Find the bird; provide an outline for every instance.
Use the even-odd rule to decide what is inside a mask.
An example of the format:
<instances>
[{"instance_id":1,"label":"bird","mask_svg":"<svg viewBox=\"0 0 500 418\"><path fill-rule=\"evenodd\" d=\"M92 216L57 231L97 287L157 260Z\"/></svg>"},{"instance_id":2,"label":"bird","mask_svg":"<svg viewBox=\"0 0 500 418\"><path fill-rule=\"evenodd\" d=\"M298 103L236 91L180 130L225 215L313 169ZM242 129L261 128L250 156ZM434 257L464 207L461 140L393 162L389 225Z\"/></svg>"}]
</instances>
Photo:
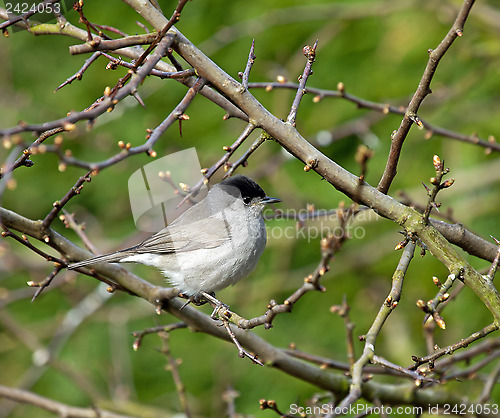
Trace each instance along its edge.
<instances>
[{"instance_id":1,"label":"bird","mask_svg":"<svg viewBox=\"0 0 500 418\"><path fill-rule=\"evenodd\" d=\"M188 209L167 226L139 244L129 248L91 258L68 265L69 270L100 263L135 262L158 268L167 279L170 284L179 290L180 294L193 300L198 300L234 284L251 273L255 268L266 246L267 236L263 215L264 209L268 204L282 202L279 198L268 197L262 188L252 179L243 175L236 175L223 180L211 187L205 198Z\"/></svg>"}]
</instances>

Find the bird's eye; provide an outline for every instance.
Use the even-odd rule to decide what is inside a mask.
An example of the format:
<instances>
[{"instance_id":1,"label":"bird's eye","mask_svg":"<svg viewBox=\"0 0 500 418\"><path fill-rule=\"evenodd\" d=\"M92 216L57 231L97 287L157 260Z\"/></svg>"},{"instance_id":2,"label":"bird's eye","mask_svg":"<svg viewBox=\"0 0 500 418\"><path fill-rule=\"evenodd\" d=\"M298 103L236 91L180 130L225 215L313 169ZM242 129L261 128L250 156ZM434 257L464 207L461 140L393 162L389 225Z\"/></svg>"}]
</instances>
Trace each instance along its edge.
<instances>
[{"instance_id":1,"label":"bird's eye","mask_svg":"<svg viewBox=\"0 0 500 418\"><path fill-rule=\"evenodd\" d=\"M248 205L249 203L250 205L251 199L251 198L247 196L248 197L244 197L243 199L244 203Z\"/></svg>"}]
</instances>

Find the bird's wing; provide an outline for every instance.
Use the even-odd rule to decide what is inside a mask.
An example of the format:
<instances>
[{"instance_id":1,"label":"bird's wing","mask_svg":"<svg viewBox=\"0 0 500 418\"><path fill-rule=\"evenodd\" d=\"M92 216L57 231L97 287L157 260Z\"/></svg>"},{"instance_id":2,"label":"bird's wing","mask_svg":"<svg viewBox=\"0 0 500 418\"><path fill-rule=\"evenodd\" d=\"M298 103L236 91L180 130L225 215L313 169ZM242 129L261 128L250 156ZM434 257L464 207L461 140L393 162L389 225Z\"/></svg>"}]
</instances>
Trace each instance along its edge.
<instances>
[{"instance_id":1,"label":"bird's wing","mask_svg":"<svg viewBox=\"0 0 500 418\"><path fill-rule=\"evenodd\" d=\"M136 246L113 253L95 257L69 265L67 269L73 269L99 263L107 262L111 263L120 261L127 257L139 254L155 254L160 255L197 250L202 249L216 248L231 239L230 229L228 224L225 220L214 217L186 224L179 225L177 224L166 227Z\"/></svg>"},{"instance_id":2,"label":"bird's wing","mask_svg":"<svg viewBox=\"0 0 500 418\"><path fill-rule=\"evenodd\" d=\"M177 252L194 251L192 250L215 248L223 244L231 239L231 235L228 223L223 219L219 219L211 216L210 218L186 224L179 225L175 224L163 229L147 239L140 244L130 249L131 252L140 253L166 254Z\"/></svg>"}]
</instances>

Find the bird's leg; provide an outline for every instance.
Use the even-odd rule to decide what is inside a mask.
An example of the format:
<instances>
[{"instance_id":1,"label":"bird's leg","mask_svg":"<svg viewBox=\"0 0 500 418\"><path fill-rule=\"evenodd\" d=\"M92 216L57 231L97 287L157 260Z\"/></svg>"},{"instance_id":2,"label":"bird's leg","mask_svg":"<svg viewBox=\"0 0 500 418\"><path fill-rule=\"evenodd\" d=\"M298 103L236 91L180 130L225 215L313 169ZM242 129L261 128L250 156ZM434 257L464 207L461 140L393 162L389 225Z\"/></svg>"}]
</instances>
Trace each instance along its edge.
<instances>
[{"instance_id":1,"label":"bird's leg","mask_svg":"<svg viewBox=\"0 0 500 418\"><path fill-rule=\"evenodd\" d=\"M180 292L179 297L186 299L187 299L185 303L178 309L181 310L191 303L192 303L196 306L199 306L203 305L207 303L207 301L206 297L194 296L188 296Z\"/></svg>"},{"instance_id":2,"label":"bird's leg","mask_svg":"<svg viewBox=\"0 0 500 418\"><path fill-rule=\"evenodd\" d=\"M201 293L206 300L206 301L210 302L214 309L214 310L210 316L211 318L215 320L219 318L223 317L227 315L231 316L231 312L229 310L229 306L223 303L214 296L214 293L210 293L202 292Z\"/></svg>"}]
</instances>

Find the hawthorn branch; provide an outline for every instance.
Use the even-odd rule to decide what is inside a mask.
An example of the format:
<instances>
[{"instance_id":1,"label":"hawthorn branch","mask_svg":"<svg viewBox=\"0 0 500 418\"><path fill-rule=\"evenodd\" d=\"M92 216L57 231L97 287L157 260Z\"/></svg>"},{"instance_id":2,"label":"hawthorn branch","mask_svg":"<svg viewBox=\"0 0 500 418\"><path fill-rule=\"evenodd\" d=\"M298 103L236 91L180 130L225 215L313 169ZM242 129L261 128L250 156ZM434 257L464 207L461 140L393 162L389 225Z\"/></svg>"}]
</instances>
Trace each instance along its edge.
<instances>
[{"instance_id":1,"label":"hawthorn branch","mask_svg":"<svg viewBox=\"0 0 500 418\"><path fill-rule=\"evenodd\" d=\"M431 93L430 85L439 63L454 41L457 37L462 36L465 23L475 0L465 0L452 27L436 49L429 51L429 59L417 89L410 102L400 125L396 133L391 137L391 146L386 166L378 185L377 189L386 195L393 180L397 173L397 167L402 147L405 140L413 123L423 127L423 124L417 114L420 107L427 95Z\"/></svg>"},{"instance_id":2,"label":"hawthorn branch","mask_svg":"<svg viewBox=\"0 0 500 418\"><path fill-rule=\"evenodd\" d=\"M123 37L123 38L108 40L101 40L97 45L87 43L78 45L69 46L69 53L72 55L84 54L99 51L111 51L132 46L141 45L149 45L153 43L157 37L159 33L149 33L151 34L146 34Z\"/></svg>"},{"instance_id":3,"label":"hawthorn branch","mask_svg":"<svg viewBox=\"0 0 500 418\"><path fill-rule=\"evenodd\" d=\"M295 123L299 105L301 101L303 96L306 92L305 88L307 81L309 77L312 73L312 66L315 60L316 55L316 51L318 39L312 47L308 45L303 48L303 53L307 58L307 62L302 75L299 78L299 86L297 90L296 95L292 104L291 110L286 121L293 126L295 126Z\"/></svg>"},{"instance_id":4,"label":"hawthorn branch","mask_svg":"<svg viewBox=\"0 0 500 418\"><path fill-rule=\"evenodd\" d=\"M18 403L33 405L50 412L63 416L78 418L93 418L97 416L104 418L132 418L132 417L111 412L94 407L89 408L75 407L36 394L32 392L21 389L0 385L0 397L5 398Z\"/></svg>"},{"instance_id":5,"label":"hawthorn branch","mask_svg":"<svg viewBox=\"0 0 500 418\"><path fill-rule=\"evenodd\" d=\"M494 323L487 326L479 331L474 333L468 337L456 343L446 347L439 349L432 354L424 357L411 356L414 363L412 366L408 367L409 370L416 370L420 366L427 363L432 363L439 358L446 355L451 355L457 350L466 347L476 340L478 340L499 329L499 326Z\"/></svg>"},{"instance_id":6,"label":"hawthorn branch","mask_svg":"<svg viewBox=\"0 0 500 418\"><path fill-rule=\"evenodd\" d=\"M414 254L415 244L412 242L405 247L396 270L393 274L391 291L382 305L369 330L364 338L365 342L363 353L353 365L351 370L352 378L349 393L342 401L339 405L339 409L348 407L358 400L362 395L362 374L364 366L370 362L372 362L375 355L375 346L376 340L385 322L391 313L397 306L400 299L405 275ZM381 364L387 366L387 363L382 364L382 361L377 361Z\"/></svg>"},{"instance_id":7,"label":"hawthorn branch","mask_svg":"<svg viewBox=\"0 0 500 418\"><path fill-rule=\"evenodd\" d=\"M54 128L56 129L49 130L42 133L28 148L24 149L22 154L16 161L11 164L7 164L7 166L0 169L0 179L4 177L7 174L13 171L17 168L21 166L31 167L34 163L30 159L33 149L37 147L41 144L48 138L52 136L65 131L65 129L61 128Z\"/></svg>"},{"instance_id":8,"label":"hawthorn branch","mask_svg":"<svg viewBox=\"0 0 500 418\"><path fill-rule=\"evenodd\" d=\"M343 83L339 83L338 90L330 90L311 87L305 87L305 92L314 95L313 102L317 103L326 98L336 98L343 99L355 104L358 109L368 109L383 115L393 114L404 116L407 111L407 107L391 105L387 103L380 103L361 98L347 92ZM480 146L496 152L500 152L500 143L496 142L494 136L489 136L487 140L476 135L466 135L441 127L437 126L422 118L419 118L427 132L425 138L429 139L434 135L436 135L474 145ZM300 84L289 82L253 82L248 84L249 89L255 88L264 89L269 92L275 89L286 89L297 90ZM366 129L366 122L362 121L361 127L357 126L358 120L353 125L349 124L346 127L349 134L353 130ZM339 129L337 126L332 134L339 135ZM344 134L342 137L349 136Z\"/></svg>"},{"instance_id":9,"label":"hawthorn branch","mask_svg":"<svg viewBox=\"0 0 500 418\"><path fill-rule=\"evenodd\" d=\"M254 54L255 46L255 39L253 39L252 42L247 63L247 64L244 71L241 75L242 79L242 84L244 89L248 89L248 83L251 69L255 61L256 57Z\"/></svg>"},{"instance_id":10,"label":"hawthorn branch","mask_svg":"<svg viewBox=\"0 0 500 418\"><path fill-rule=\"evenodd\" d=\"M55 219L70 199L79 194L80 194L81 190L86 182L90 182L91 178L92 171L89 172L79 178L75 184L61 200L54 202L53 208L50 212L44 219L42 223L42 228L47 229Z\"/></svg>"},{"instance_id":11,"label":"hawthorn branch","mask_svg":"<svg viewBox=\"0 0 500 418\"><path fill-rule=\"evenodd\" d=\"M28 124L23 122L16 126L6 129L0 130L0 136L10 136L22 132L30 131L41 132L58 127L67 127L73 129L73 124L81 120L88 120L92 121L105 112L111 103L108 99L108 107L102 103L100 107L91 109L92 111L73 112L67 117L48 122L41 124ZM30 28L30 33L37 35L64 35L85 41L87 36L85 31L74 26L62 18L62 22L57 24L46 24L42 25L38 22L32 21L27 22ZM203 88L201 94L223 109L227 112L227 118L236 117L243 120L248 121L248 117L239 109L215 90L208 88ZM142 53L133 48L128 47L113 51L121 56L130 58L137 62L140 58ZM176 69L163 61L158 61L153 67L158 70L168 73L176 72ZM192 77L182 78L177 80L189 88L195 83L196 79ZM8 20L6 9L0 8L0 18ZM118 95L119 100L126 97L128 94ZM15 23L21 27L26 27L21 23ZM114 100L118 99L115 95ZM168 47L166 53L168 56ZM166 18L164 22L167 23ZM148 66L150 62L148 59Z\"/></svg>"}]
</instances>

